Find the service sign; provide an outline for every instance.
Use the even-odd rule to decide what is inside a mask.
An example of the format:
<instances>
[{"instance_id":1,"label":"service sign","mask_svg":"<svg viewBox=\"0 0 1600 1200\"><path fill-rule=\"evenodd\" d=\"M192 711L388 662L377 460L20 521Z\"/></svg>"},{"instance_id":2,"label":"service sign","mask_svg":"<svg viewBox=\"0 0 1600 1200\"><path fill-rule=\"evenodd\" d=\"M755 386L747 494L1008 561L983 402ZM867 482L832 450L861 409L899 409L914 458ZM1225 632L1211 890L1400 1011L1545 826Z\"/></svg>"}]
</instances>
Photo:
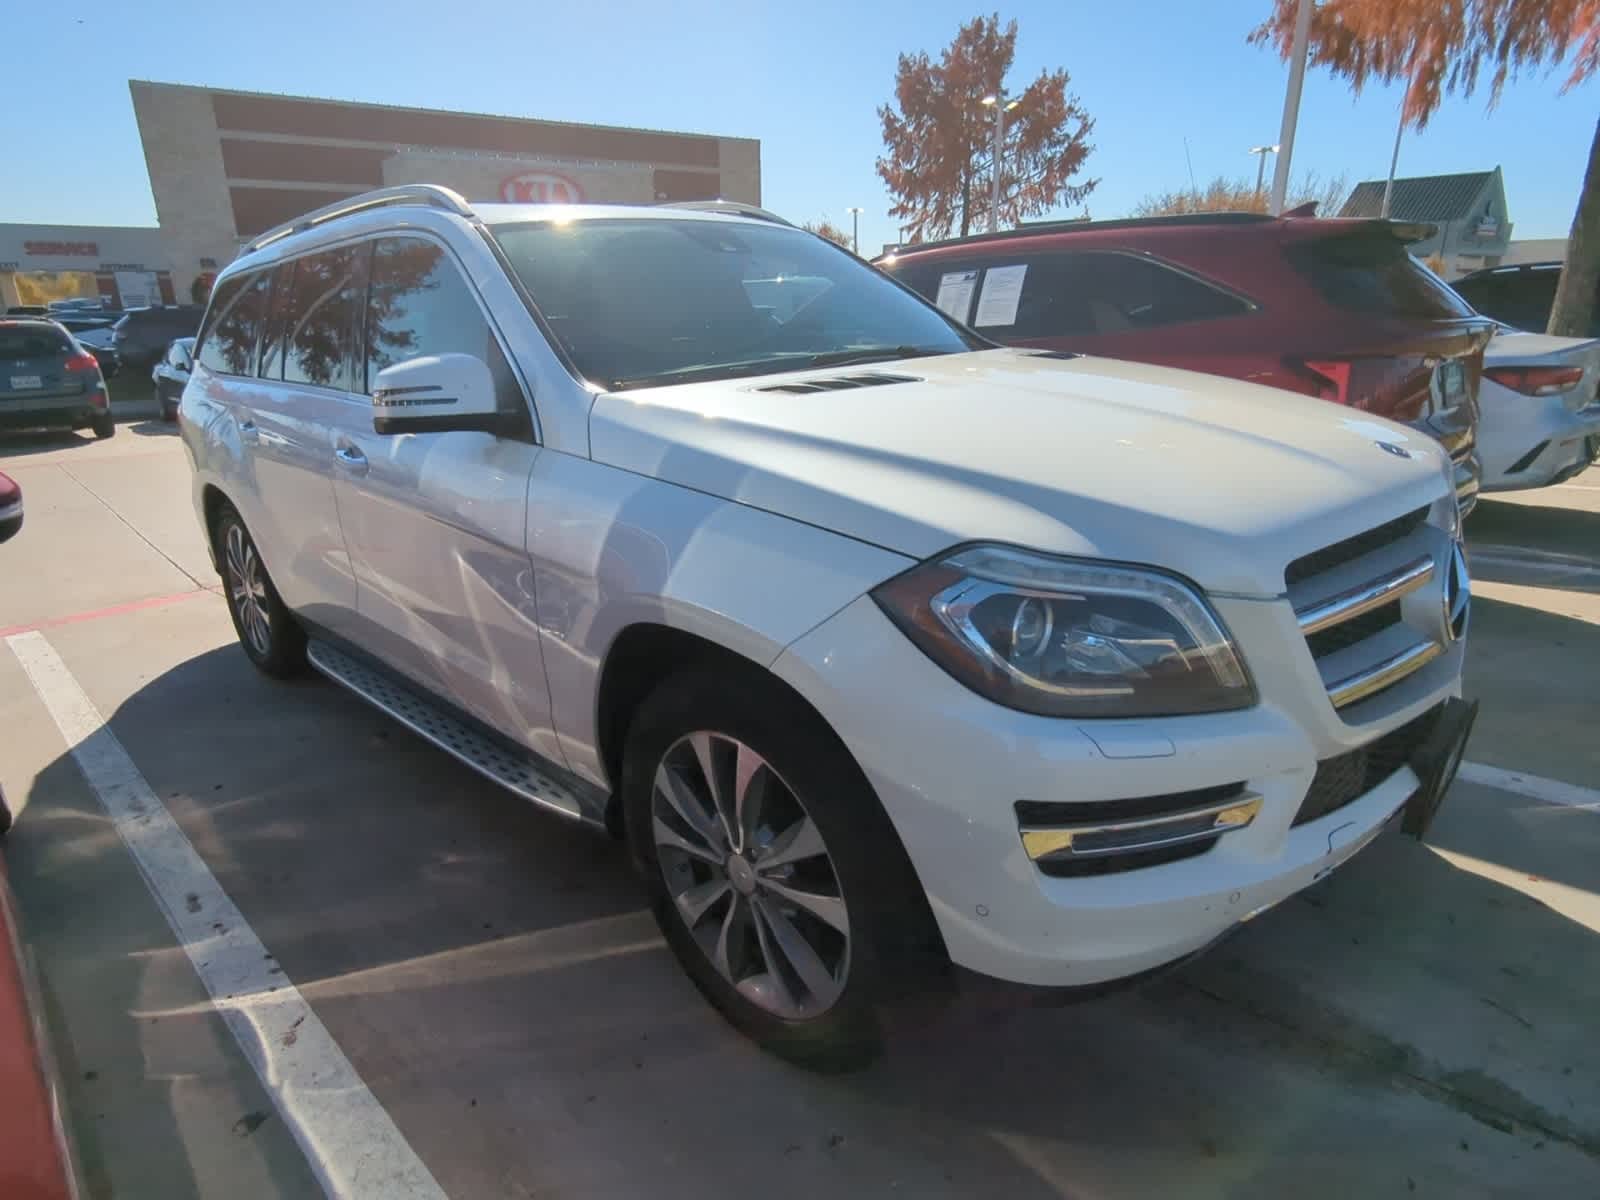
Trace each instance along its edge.
<instances>
[{"instance_id":1,"label":"service sign","mask_svg":"<svg viewBox=\"0 0 1600 1200\"><path fill-rule=\"evenodd\" d=\"M527 172L507 178L501 183L500 194L502 200L514 203L581 203L584 199L583 191L575 182L566 176L549 172Z\"/></svg>"}]
</instances>

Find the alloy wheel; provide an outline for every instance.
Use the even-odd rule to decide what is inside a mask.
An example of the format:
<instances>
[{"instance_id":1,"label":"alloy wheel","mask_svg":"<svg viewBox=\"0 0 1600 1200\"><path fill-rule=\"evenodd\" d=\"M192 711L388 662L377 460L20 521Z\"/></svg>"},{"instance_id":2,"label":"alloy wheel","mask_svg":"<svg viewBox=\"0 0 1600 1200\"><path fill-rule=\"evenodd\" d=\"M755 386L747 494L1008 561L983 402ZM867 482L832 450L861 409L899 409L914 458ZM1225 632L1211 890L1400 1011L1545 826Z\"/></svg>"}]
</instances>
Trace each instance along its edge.
<instances>
[{"instance_id":1,"label":"alloy wheel","mask_svg":"<svg viewBox=\"0 0 1600 1200\"><path fill-rule=\"evenodd\" d=\"M659 866L672 901L690 935L719 974L751 1002L774 1015L790 1020L816 1017L832 1006L843 990L850 964L850 924L838 876L821 834L797 795L756 751L731 736L701 730L684 736L670 747L658 765L652 785L652 832Z\"/></svg>"},{"instance_id":2,"label":"alloy wheel","mask_svg":"<svg viewBox=\"0 0 1600 1200\"><path fill-rule=\"evenodd\" d=\"M260 657L266 658L271 652L271 630L267 612L268 600L265 576L253 543L238 523L232 523L226 528L225 551L230 596L249 644Z\"/></svg>"}]
</instances>

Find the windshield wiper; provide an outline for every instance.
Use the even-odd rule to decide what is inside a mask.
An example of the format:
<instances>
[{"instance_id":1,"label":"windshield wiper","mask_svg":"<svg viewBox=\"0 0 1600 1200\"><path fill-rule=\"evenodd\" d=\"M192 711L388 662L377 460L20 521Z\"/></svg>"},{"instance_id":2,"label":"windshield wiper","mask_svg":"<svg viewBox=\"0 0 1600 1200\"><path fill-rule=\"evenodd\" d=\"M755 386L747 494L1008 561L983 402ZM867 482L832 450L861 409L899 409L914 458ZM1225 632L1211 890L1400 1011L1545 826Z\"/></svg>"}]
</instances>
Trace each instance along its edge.
<instances>
[{"instance_id":1,"label":"windshield wiper","mask_svg":"<svg viewBox=\"0 0 1600 1200\"><path fill-rule=\"evenodd\" d=\"M835 366L903 358L934 356L956 352L943 347L909 345L868 347L820 353L810 356L805 365L809 367Z\"/></svg>"}]
</instances>

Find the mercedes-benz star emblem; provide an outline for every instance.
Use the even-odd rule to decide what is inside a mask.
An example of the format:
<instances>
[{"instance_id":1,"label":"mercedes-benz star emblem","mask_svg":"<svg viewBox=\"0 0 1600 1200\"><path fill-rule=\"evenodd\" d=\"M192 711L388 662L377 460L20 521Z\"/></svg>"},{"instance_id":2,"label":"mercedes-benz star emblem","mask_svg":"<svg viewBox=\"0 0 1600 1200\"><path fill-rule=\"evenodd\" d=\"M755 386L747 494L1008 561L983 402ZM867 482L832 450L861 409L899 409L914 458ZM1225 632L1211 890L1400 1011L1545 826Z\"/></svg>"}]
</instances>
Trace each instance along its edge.
<instances>
[{"instance_id":1,"label":"mercedes-benz star emblem","mask_svg":"<svg viewBox=\"0 0 1600 1200\"><path fill-rule=\"evenodd\" d=\"M1380 449L1394 456L1409 459L1413 457L1410 451L1401 446L1393 443L1381 441L1373 443Z\"/></svg>"},{"instance_id":2,"label":"mercedes-benz star emblem","mask_svg":"<svg viewBox=\"0 0 1600 1200\"><path fill-rule=\"evenodd\" d=\"M1470 616L1470 579L1466 561L1461 544L1457 541L1452 548L1450 564L1447 570L1442 591L1442 609L1444 641L1448 644L1465 636Z\"/></svg>"}]
</instances>

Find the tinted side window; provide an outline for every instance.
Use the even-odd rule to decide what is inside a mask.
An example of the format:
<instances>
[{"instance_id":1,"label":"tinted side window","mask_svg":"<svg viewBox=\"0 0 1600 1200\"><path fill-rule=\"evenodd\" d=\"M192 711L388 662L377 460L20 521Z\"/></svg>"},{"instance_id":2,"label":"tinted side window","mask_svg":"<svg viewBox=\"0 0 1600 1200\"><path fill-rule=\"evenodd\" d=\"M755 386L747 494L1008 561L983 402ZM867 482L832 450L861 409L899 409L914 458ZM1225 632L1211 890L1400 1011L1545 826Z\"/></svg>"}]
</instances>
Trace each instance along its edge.
<instances>
[{"instance_id":1,"label":"tinted side window","mask_svg":"<svg viewBox=\"0 0 1600 1200\"><path fill-rule=\"evenodd\" d=\"M261 272L253 275L234 277L224 282L214 294L211 313L198 355L199 361L215 372L234 375L253 373L257 340L264 317L269 273Z\"/></svg>"},{"instance_id":2,"label":"tinted side window","mask_svg":"<svg viewBox=\"0 0 1600 1200\"><path fill-rule=\"evenodd\" d=\"M351 390L357 306L362 293L362 251L356 247L343 247L299 257L277 282L274 297L274 340L271 354L263 361L263 374L276 375L281 363L281 376L285 381Z\"/></svg>"},{"instance_id":3,"label":"tinted side window","mask_svg":"<svg viewBox=\"0 0 1600 1200\"><path fill-rule=\"evenodd\" d=\"M526 411L521 391L471 289L445 250L430 241L400 237L379 239L373 244L365 328L365 373L363 390L370 392L381 369L416 357L446 353L472 354L490 365L502 411Z\"/></svg>"},{"instance_id":4,"label":"tinted side window","mask_svg":"<svg viewBox=\"0 0 1600 1200\"><path fill-rule=\"evenodd\" d=\"M1002 341L1101 335L1243 314L1251 311L1250 303L1159 262L1131 253L1050 251L986 259L944 259L932 264L909 264L896 268L896 276L935 304L944 295L951 315Z\"/></svg>"}]
</instances>

